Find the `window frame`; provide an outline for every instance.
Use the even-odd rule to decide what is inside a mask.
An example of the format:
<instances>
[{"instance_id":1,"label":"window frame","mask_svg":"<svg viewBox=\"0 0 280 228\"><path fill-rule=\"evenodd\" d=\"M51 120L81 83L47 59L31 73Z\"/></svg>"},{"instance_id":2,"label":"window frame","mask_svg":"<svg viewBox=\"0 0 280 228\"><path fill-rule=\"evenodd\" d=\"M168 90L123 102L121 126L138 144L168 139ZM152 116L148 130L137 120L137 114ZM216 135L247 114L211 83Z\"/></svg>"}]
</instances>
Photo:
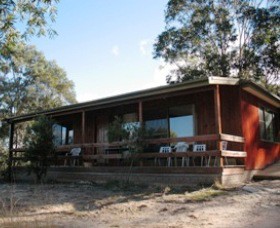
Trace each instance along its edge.
<instances>
[{"instance_id":1,"label":"window frame","mask_svg":"<svg viewBox=\"0 0 280 228\"><path fill-rule=\"evenodd\" d=\"M191 137L195 136L197 132L197 128L196 111L196 105L193 103L181 103L179 104L171 104L167 106L164 107L160 110L161 112L159 116L161 116L164 118L151 118L146 112L146 117L144 117L144 123L146 130L147 124L147 122L152 121L165 121L166 123L166 137L151 137L156 139L159 138L171 138L171 119L177 117L171 117L170 112L171 108L182 107L184 106L190 108L191 112L191 115L182 115L182 117L185 116L192 116L192 135L180 136L177 138ZM148 111L152 113L152 109ZM148 115L148 119L147 117Z\"/></svg>"},{"instance_id":2,"label":"window frame","mask_svg":"<svg viewBox=\"0 0 280 228\"><path fill-rule=\"evenodd\" d=\"M56 145L57 146L71 145L74 144L74 136L75 134L74 129L71 125L71 127L67 126L57 123L53 125L53 130L54 142ZM56 136L54 132L54 130L55 128L59 128L59 138L57 139L55 138ZM71 143L69 143L69 132L72 131L73 133L73 139Z\"/></svg>"},{"instance_id":3,"label":"window frame","mask_svg":"<svg viewBox=\"0 0 280 228\"><path fill-rule=\"evenodd\" d=\"M268 108L263 106L259 106L258 110L259 116L259 130L260 140L265 142L274 143L280 143L280 138L277 138L277 132L275 131L279 131L279 126L277 129L277 122L280 122L279 120L276 120L279 118L279 114L278 114L274 111ZM272 121L271 125L272 129L272 137L269 136L269 130L270 126L267 126L267 120L268 122L267 114L273 115L272 116Z\"/></svg>"},{"instance_id":4,"label":"window frame","mask_svg":"<svg viewBox=\"0 0 280 228\"><path fill-rule=\"evenodd\" d=\"M171 108L183 106L190 106L192 119L192 135L188 136L180 136L183 137L192 137L196 135L196 119L195 104L179 104L181 105L169 106L168 109L168 122L169 130L168 128L169 133L169 137L171 133L171 118L175 118L174 117L170 117L169 113ZM189 116L188 114L187 116Z\"/></svg>"}]
</instances>

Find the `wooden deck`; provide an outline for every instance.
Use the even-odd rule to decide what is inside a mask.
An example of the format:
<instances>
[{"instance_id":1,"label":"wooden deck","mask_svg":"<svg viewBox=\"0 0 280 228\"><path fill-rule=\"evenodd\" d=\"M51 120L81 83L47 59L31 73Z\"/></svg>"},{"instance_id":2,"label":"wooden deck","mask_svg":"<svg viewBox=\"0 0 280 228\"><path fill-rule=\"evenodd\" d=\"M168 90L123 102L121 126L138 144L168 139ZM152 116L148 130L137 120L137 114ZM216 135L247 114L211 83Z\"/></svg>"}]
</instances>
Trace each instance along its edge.
<instances>
[{"instance_id":1,"label":"wooden deck","mask_svg":"<svg viewBox=\"0 0 280 228\"><path fill-rule=\"evenodd\" d=\"M157 185L157 184L170 186L175 185L191 186L198 185L212 185L217 181L228 184L237 183L241 183L244 175L244 167L232 167L228 168L214 167L150 167L143 167L135 166L130 169L130 167L118 166L117 167L111 166L101 166L88 168L81 166L69 167L71 166L61 166L57 167L50 167L47 174L47 179L51 181L72 182L87 181L91 182L130 181L134 183L140 183L150 185ZM34 180L32 176L28 176L25 167L15 167L13 170L16 180L30 181Z\"/></svg>"},{"instance_id":2,"label":"wooden deck","mask_svg":"<svg viewBox=\"0 0 280 228\"><path fill-rule=\"evenodd\" d=\"M55 159L55 166L49 169L54 178L72 180L76 178L78 180L103 180L104 178L108 180L122 179L130 173L135 181L153 183L154 181L164 183L172 183L185 182L193 183L197 182L201 183L214 182L217 178L224 181L225 178L240 177L244 174L244 169L243 162L247 152L234 150L234 146L228 150L222 150L219 146L222 139L231 142L243 144L244 140L242 137L223 134L214 134L212 135L203 135L191 137L179 138L165 138L149 140L149 143L157 145L165 144L170 145L171 143L184 142L189 143L194 142L203 143L212 142L217 145L217 149L214 149L201 152L192 152L194 151L182 152L161 153L154 151L139 153L131 153L121 150L124 146L122 142L108 143L88 143L68 145L57 148L58 155ZM10 151L12 154L11 159L13 162L13 168L22 164L24 148L14 148ZM77 157L71 156L64 156L67 152L76 147L82 148L82 155ZM167 167L169 159L173 162ZM120 150L110 150L113 148L120 148ZM183 164L184 159L189 161ZM168 176L170 182L165 180ZM86 152L91 148L90 153Z\"/></svg>"},{"instance_id":3,"label":"wooden deck","mask_svg":"<svg viewBox=\"0 0 280 228\"><path fill-rule=\"evenodd\" d=\"M161 174L215 174L219 174L224 170L220 167L177 167L155 166L134 166L131 168L128 166L99 166L87 167L77 166L73 167L69 166L59 166L57 167L51 167L51 170L54 171L58 172L62 171L67 172L75 172L79 173L80 172L103 173L128 173L131 171L132 173Z\"/></svg>"}]
</instances>

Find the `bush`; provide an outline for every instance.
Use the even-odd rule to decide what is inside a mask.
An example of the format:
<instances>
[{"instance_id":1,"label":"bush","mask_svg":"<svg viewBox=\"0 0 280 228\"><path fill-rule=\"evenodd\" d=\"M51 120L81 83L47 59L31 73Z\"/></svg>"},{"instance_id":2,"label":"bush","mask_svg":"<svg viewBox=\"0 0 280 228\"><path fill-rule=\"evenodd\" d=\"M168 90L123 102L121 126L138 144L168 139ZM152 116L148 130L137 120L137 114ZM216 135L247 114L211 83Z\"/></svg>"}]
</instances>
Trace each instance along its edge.
<instances>
[{"instance_id":1,"label":"bush","mask_svg":"<svg viewBox=\"0 0 280 228\"><path fill-rule=\"evenodd\" d=\"M34 122L31 126L27 128L27 134L25 138L26 151L24 154L25 160L28 161L28 166L27 164L29 174L34 173L36 176L36 182L42 181L42 178L46 176L48 167L55 162L55 146L54 144L52 127L54 123L51 119L45 116L39 116Z\"/></svg>"}]
</instances>

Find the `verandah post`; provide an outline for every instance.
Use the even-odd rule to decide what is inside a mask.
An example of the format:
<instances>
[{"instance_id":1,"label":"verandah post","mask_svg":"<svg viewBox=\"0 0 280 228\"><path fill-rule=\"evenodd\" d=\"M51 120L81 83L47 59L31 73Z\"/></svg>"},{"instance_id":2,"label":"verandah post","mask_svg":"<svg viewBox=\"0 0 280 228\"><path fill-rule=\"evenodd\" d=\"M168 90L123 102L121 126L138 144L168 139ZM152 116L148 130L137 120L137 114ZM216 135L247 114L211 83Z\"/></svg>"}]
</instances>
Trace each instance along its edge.
<instances>
[{"instance_id":1,"label":"verandah post","mask_svg":"<svg viewBox=\"0 0 280 228\"><path fill-rule=\"evenodd\" d=\"M85 142L85 112L83 109L82 114L82 144L86 143Z\"/></svg>"},{"instance_id":2,"label":"verandah post","mask_svg":"<svg viewBox=\"0 0 280 228\"><path fill-rule=\"evenodd\" d=\"M218 134L219 138L217 142L217 148L220 152L222 149L222 143L220 138L222 131L221 111L221 106L220 91L220 87L219 85L215 85L214 90L214 103L215 115L215 119L216 133ZM220 158L220 166L223 167L224 165L224 160L222 156Z\"/></svg>"},{"instance_id":3,"label":"verandah post","mask_svg":"<svg viewBox=\"0 0 280 228\"><path fill-rule=\"evenodd\" d=\"M8 167L8 180L11 181L12 181L12 169L13 155L13 151L14 135L14 122L11 122L10 125L9 142L9 150Z\"/></svg>"},{"instance_id":4,"label":"verandah post","mask_svg":"<svg viewBox=\"0 0 280 228\"><path fill-rule=\"evenodd\" d=\"M139 106L138 109L138 113L140 126L144 125L143 124L143 108L142 101L139 101L138 106Z\"/></svg>"},{"instance_id":5,"label":"verandah post","mask_svg":"<svg viewBox=\"0 0 280 228\"><path fill-rule=\"evenodd\" d=\"M138 114L139 122L141 129L143 126L143 106L142 101L139 101L138 104ZM143 166L143 162L141 160L140 162L140 166Z\"/></svg>"}]
</instances>

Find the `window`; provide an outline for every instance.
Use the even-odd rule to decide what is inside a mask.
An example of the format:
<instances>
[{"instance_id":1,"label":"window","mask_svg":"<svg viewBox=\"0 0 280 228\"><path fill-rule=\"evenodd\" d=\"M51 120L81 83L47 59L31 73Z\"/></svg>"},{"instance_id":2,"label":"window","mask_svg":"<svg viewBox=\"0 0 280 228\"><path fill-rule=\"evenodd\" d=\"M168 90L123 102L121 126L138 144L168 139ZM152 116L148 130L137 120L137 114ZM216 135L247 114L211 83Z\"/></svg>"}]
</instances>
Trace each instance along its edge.
<instances>
[{"instance_id":1,"label":"window","mask_svg":"<svg viewBox=\"0 0 280 228\"><path fill-rule=\"evenodd\" d=\"M74 142L74 130L72 129L68 129L68 143L66 144L73 144Z\"/></svg>"},{"instance_id":2,"label":"window","mask_svg":"<svg viewBox=\"0 0 280 228\"><path fill-rule=\"evenodd\" d=\"M168 136L168 126L167 109L165 108L153 108L155 107L152 108L144 111L144 118L145 122L144 122L147 133L149 138L167 138Z\"/></svg>"},{"instance_id":3,"label":"window","mask_svg":"<svg viewBox=\"0 0 280 228\"><path fill-rule=\"evenodd\" d=\"M58 124L54 124L53 127L54 143L56 146L63 145L73 144L74 142L74 131L72 127L68 126L63 126Z\"/></svg>"},{"instance_id":4,"label":"window","mask_svg":"<svg viewBox=\"0 0 280 228\"><path fill-rule=\"evenodd\" d=\"M149 120L145 121L145 127L147 131L149 136L151 136L151 138L166 138L168 135L168 122L166 118L164 119L159 119Z\"/></svg>"},{"instance_id":5,"label":"window","mask_svg":"<svg viewBox=\"0 0 280 228\"><path fill-rule=\"evenodd\" d=\"M260 131L260 135L261 139L273 142L279 142L280 140L279 114L277 114L269 110L262 107L259 110L259 117Z\"/></svg>"},{"instance_id":6,"label":"window","mask_svg":"<svg viewBox=\"0 0 280 228\"><path fill-rule=\"evenodd\" d=\"M164 108L155 110L156 109L146 111L145 116L145 126L148 132L148 134L152 136L151 138L156 138L179 137L184 137L193 136L195 131L194 116L194 105L182 105L178 106L172 106L168 108Z\"/></svg>"},{"instance_id":7,"label":"window","mask_svg":"<svg viewBox=\"0 0 280 228\"><path fill-rule=\"evenodd\" d=\"M183 106L179 106L171 107L169 110L169 115L170 133L170 137L184 137L193 136L194 134L194 106L192 105L181 105Z\"/></svg>"},{"instance_id":8,"label":"window","mask_svg":"<svg viewBox=\"0 0 280 228\"><path fill-rule=\"evenodd\" d=\"M127 113L129 114L124 114L123 117L123 122L124 122L122 127L127 131L129 132L129 136L132 137L134 132L137 128L139 128L140 124L139 126L138 118L136 113Z\"/></svg>"}]
</instances>

